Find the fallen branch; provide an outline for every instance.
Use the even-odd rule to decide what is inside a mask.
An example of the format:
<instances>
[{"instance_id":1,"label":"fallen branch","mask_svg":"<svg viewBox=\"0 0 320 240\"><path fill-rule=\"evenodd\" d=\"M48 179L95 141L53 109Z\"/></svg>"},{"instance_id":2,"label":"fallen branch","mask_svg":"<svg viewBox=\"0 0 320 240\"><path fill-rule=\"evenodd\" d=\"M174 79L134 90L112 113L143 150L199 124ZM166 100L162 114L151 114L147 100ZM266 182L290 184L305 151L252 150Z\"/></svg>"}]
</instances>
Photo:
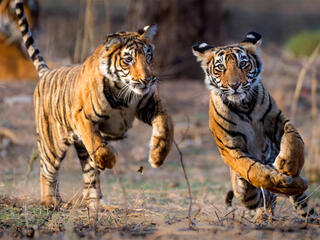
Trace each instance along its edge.
<instances>
[{"instance_id":1,"label":"fallen branch","mask_svg":"<svg viewBox=\"0 0 320 240\"><path fill-rule=\"evenodd\" d=\"M191 215L192 211L192 206L193 202L191 189L188 177L186 171L183 159L183 156L181 151L178 145L174 139L174 143L176 148L178 152L180 157L180 161L184 175L188 190L189 198L189 205L188 214L189 228L195 230L196 223L194 219L193 220Z\"/></svg>"},{"instance_id":2,"label":"fallen branch","mask_svg":"<svg viewBox=\"0 0 320 240\"><path fill-rule=\"evenodd\" d=\"M9 139L10 139L13 144L17 144L18 146L19 142L18 139L15 133L11 130L7 128L1 127L0 128L0 136L3 136Z\"/></svg>"}]
</instances>

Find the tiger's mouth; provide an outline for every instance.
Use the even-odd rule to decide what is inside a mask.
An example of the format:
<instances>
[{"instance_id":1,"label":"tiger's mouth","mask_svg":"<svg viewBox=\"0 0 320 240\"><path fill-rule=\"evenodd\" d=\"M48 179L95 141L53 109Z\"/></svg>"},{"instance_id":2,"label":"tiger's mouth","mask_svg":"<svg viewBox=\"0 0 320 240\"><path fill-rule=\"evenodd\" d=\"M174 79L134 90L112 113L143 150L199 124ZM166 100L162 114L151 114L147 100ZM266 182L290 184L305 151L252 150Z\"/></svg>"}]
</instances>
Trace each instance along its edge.
<instances>
[{"instance_id":1,"label":"tiger's mouth","mask_svg":"<svg viewBox=\"0 0 320 240\"><path fill-rule=\"evenodd\" d=\"M144 94L148 92L152 89L153 89L156 84L156 77L151 77L153 78L145 79L146 80L133 81L129 83L132 90L133 91L138 94Z\"/></svg>"}]
</instances>

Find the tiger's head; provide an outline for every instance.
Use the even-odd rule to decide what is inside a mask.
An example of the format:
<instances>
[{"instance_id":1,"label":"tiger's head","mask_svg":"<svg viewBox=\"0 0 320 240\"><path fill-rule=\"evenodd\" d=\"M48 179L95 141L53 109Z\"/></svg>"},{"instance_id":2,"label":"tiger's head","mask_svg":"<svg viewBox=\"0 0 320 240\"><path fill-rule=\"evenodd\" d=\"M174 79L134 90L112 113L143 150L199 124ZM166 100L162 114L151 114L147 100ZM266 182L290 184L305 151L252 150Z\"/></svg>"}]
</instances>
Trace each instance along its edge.
<instances>
[{"instance_id":1,"label":"tiger's head","mask_svg":"<svg viewBox=\"0 0 320 240\"><path fill-rule=\"evenodd\" d=\"M154 47L151 43L152 40L157 31L157 25L150 25L136 32L121 32L108 35L104 44L104 51L99 60L99 67L102 74L109 79L115 82L121 83L123 88L133 92L138 95L144 94L155 88L156 84L156 77L152 67L153 63L153 55Z\"/></svg>"},{"instance_id":2,"label":"tiger's head","mask_svg":"<svg viewBox=\"0 0 320 240\"><path fill-rule=\"evenodd\" d=\"M250 97L254 91L254 86L260 83L260 76L263 69L263 66L259 56L261 41L261 35L251 31L241 43L218 47L213 47L206 43L200 43L193 46L193 54L197 57L197 61L201 62L201 66L205 73L205 82L208 88L218 94L224 99L234 103L238 103Z\"/></svg>"}]
</instances>

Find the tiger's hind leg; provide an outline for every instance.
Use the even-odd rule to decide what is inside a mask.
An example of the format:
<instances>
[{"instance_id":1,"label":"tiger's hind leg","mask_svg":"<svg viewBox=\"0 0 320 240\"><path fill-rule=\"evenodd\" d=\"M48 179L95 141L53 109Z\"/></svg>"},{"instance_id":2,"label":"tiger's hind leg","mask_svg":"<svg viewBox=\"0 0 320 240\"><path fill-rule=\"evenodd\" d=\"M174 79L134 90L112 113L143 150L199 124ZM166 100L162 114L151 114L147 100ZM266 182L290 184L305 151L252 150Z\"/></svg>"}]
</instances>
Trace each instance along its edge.
<instances>
[{"instance_id":1,"label":"tiger's hind leg","mask_svg":"<svg viewBox=\"0 0 320 240\"><path fill-rule=\"evenodd\" d=\"M262 190L253 186L234 171L230 169L231 182L232 184L234 194L237 199L247 208L252 210L266 207L269 212L273 213L276 203L276 195L264 189Z\"/></svg>"},{"instance_id":2,"label":"tiger's hind leg","mask_svg":"<svg viewBox=\"0 0 320 240\"><path fill-rule=\"evenodd\" d=\"M306 193L304 191L304 193L292 196L288 196L290 201L293 205L298 215L302 216L303 217L317 217L317 214L312 207L308 206L308 197Z\"/></svg>"},{"instance_id":3,"label":"tiger's hind leg","mask_svg":"<svg viewBox=\"0 0 320 240\"><path fill-rule=\"evenodd\" d=\"M62 158L57 158L55 154L50 147L46 146L40 142L38 144L40 151L41 160L40 161L40 174L41 196L41 204L53 208L59 205L61 201L61 198L59 192L58 176L58 172L60 165L61 160L63 159L65 152L62 154L63 156Z\"/></svg>"}]
</instances>

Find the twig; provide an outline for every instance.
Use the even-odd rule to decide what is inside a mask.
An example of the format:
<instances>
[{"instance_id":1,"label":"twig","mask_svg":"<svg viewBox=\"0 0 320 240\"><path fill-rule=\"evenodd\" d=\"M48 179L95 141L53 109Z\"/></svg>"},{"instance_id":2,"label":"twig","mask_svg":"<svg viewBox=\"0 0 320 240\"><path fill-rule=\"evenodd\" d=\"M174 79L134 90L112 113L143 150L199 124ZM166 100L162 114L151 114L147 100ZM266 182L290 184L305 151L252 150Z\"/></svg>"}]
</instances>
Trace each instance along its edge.
<instances>
[{"instance_id":1,"label":"twig","mask_svg":"<svg viewBox=\"0 0 320 240\"><path fill-rule=\"evenodd\" d=\"M312 71L312 89L311 93L312 111L311 110L312 116L312 127L311 148L311 161L307 161L308 162L308 166L306 166L306 169L308 173L309 171L311 181L312 179L313 181L315 177L316 178L314 170L318 169L314 165L310 166L310 162L317 162L316 160L319 149L319 147L317 143L317 141L319 134L317 127L317 117L318 113L317 106L317 73L316 68L317 67L313 66Z\"/></svg>"},{"instance_id":2,"label":"twig","mask_svg":"<svg viewBox=\"0 0 320 240\"><path fill-rule=\"evenodd\" d=\"M264 190L261 186L260 189L261 190L264 202L264 210L266 215L268 216L269 220L273 221L272 220L272 217L269 213L267 209L267 203L265 195ZM272 211L272 207L271 205L271 209ZM271 204L272 206L272 203Z\"/></svg>"},{"instance_id":3,"label":"twig","mask_svg":"<svg viewBox=\"0 0 320 240\"><path fill-rule=\"evenodd\" d=\"M121 182L117 167L117 166L116 164L113 168L113 171L117 179L117 181L121 189L123 195L125 211L124 219L125 223L125 228L127 225L127 221L128 209L127 198L127 194L125 189L122 183Z\"/></svg>"},{"instance_id":4,"label":"twig","mask_svg":"<svg viewBox=\"0 0 320 240\"><path fill-rule=\"evenodd\" d=\"M182 153L178 145L174 139L174 143L176 148L178 152L180 157L180 161L184 175L188 190L189 198L189 204L188 217L189 225L190 229L194 229L196 224L195 220L191 218L193 217L191 216L192 208L192 194L190 185L188 177L186 172Z\"/></svg>"},{"instance_id":5,"label":"twig","mask_svg":"<svg viewBox=\"0 0 320 240\"><path fill-rule=\"evenodd\" d=\"M180 144L184 141L186 137L188 132L189 132L190 126L190 117L186 114L185 116L187 120L187 127L183 134L179 143Z\"/></svg>"},{"instance_id":6,"label":"twig","mask_svg":"<svg viewBox=\"0 0 320 240\"><path fill-rule=\"evenodd\" d=\"M29 227L29 223L28 216L27 207L25 203L24 206L24 212L26 223L27 229Z\"/></svg>"},{"instance_id":7,"label":"twig","mask_svg":"<svg viewBox=\"0 0 320 240\"><path fill-rule=\"evenodd\" d=\"M214 211L216 216L220 223L221 223L221 220L219 216L216 211Z\"/></svg>"},{"instance_id":8,"label":"twig","mask_svg":"<svg viewBox=\"0 0 320 240\"><path fill-rule=\"evenodd\" d=\"M0 135L5 136L5 137L10 139L12 143L17 144L17 145L20 144L20 143L15 133L11 130L7 128L5 128L0 126Z\"/></svg>"},{"instance_id":9,"label":"twig","mask_svg":"<svg viewBox=\"0 0 320 240\"><path fill-rule=\"evenodd\" d=\"M297 202L294 203L297 204L298 204L303 202L310 198L314 193L317 193L320 189L320 185L316 187L314 191L313 191L307 196L301 200ZM287 208L284 210L286 211L291 208L291 206Z\"/></svg>"},{"instance_id":10,"label":"twig","mask_svg":"<svg viewBox=\"0 0 320 240\"><path fill-rule=\"evenodd\" d=\"M288 198L284 198L280 205L278 212L279 210L279 215L280 217L281 211L282 209L287 199Z\"/></svg>"},{"instance_id":11,"label":"twig","mask_svg":"<svg viewBox=\"0 0 320 240\"><path fill-rule=\"evenodd\" d=\"M299 74L295 90L293 102L291 108L291 118L293 121L296 108L297 102L299 98L304 78L309 67L313 63L317 56L320 48L320 43L319 43L306 63L301 70Z\"/></svg>"},{"instance_id":12,"label":"twig","mask_svg":"<svg viewBox=\"0 0 320 240\"><path fill-rule=\"evenodd\" d=\"M37 230L39 230L41 226L42 226L51 218L53 214L58 208L58 207L56 204L54 207L45 219L37 226Z\"/></svg>"},{"instance_id":13,"label":"twig","mask_svg":"<svg viewBox=\"0 0 320 240\"><path fill-rule=\"evenodd\" d=\"M28 163L27 169L25 175L25 183L28 183L30 175L31 172L33 167L33 163L36 161L39 156L39 150L37 149L33 149L31 156Z\"/></svg>"},{"instance_id":14,"label":"twig","mask_svg":"<svg viewBox=\"0 0 320 240\"><path fill-rule=\"evenodd\" d=\"M237 208L234 208L222 217L225 217L223 218L227 217L227 216L237 210L235 209Z\"/></svg>"}]
</instances>

